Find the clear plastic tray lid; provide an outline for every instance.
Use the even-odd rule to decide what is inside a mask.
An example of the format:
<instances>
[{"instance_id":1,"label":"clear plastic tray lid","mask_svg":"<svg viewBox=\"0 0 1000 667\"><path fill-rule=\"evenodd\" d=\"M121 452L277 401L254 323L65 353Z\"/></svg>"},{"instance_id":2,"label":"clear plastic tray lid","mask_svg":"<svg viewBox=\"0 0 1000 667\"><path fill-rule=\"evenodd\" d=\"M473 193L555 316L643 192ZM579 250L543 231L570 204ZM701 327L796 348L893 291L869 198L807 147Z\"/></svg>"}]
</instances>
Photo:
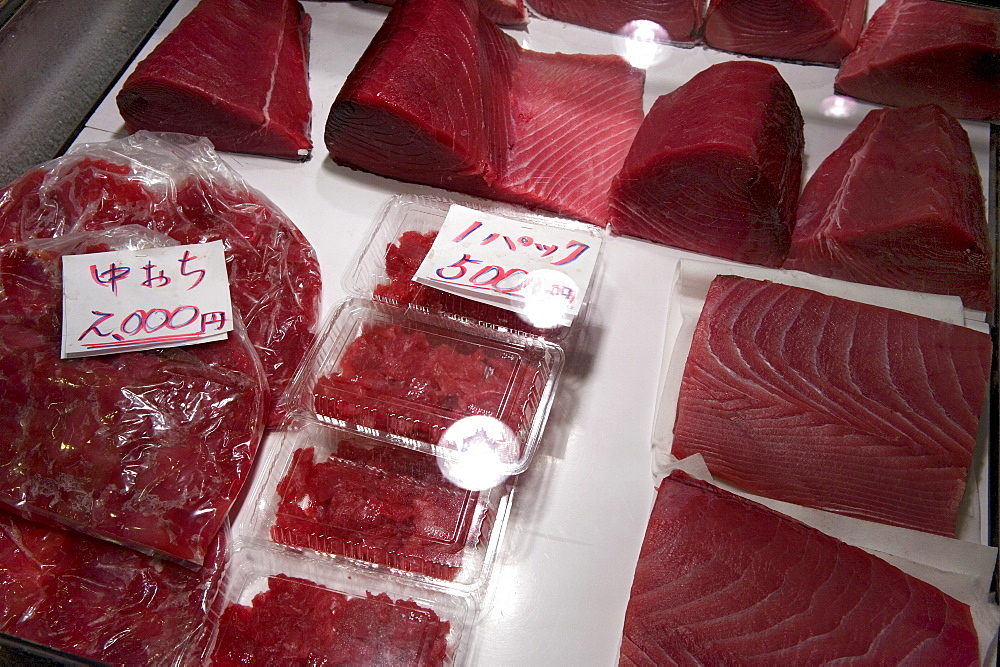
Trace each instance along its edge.
<instances>
[{"instance_id":1,"label":"clear plastic tray lid","mask_svg":"<svg viewBox=\"0 0 1000 667\"><path fill-rule=\"evenodd\" d=\"M590 224L533 213L525 209L495 202L457 201L427 196L397 195L382 207L343 282L348 295L407 307L489 327L541 337L554 342L563 341L587 319L588 307L602 268L604 229ZM483 273L460 295L436 287L416 281L414 277L456 205L485 214L490 221L496 215L513 223L518 233L509 226L494 227L487 223L465 227L458 235L470 255L468 279ZM519 290L509 301L522 302L518 311L497 304L510 289L518 287L528 273L549 282L537 282L534 290ZM566 315L565 296L572 288L573 316ZM469 292L498 297L487 303L468 297ZM586 258L587 270L582 274L573 273ZM481 289L492 284L500 289ZM455 258L465 253L455 249Z\"/></svg>"},{"instance_id":2,"label":"clear plastic tray lid","mask_svg":"<svg viewBox=\"0 0 1000 667\"><path fill-rule=\"evenodd\" d=\"M340 304L301 367L283 402L291 413L437 456L444 476L461 487L473 490L487 489L526 469L539 443L563 361L560 347L538 338L510 334L365 300L351 299Z\"/></svg>"}]
</instances>

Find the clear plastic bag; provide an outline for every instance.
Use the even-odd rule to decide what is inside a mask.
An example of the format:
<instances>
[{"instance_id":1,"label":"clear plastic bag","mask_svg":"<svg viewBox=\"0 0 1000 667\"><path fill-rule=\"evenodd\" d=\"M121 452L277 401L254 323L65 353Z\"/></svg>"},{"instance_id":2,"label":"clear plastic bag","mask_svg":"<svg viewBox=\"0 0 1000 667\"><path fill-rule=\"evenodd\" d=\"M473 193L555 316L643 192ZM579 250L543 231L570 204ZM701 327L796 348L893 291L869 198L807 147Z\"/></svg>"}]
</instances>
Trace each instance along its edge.
<instances>
[{"instance_id":1,"label":"clear plastic bag","mask_svg":"<svg viewBox=\"0 0 1000 667\"><path fill-rule=\"evenodd\" d=\"M145 228L129 226L100 232L86 232L5 245L0 254L0 501L19 514L70 528L175 560L200 565L248 476L262 436L268 401L263 371L240 323L226 340L173 348L61 360L61 255L175 243Z\"/></svg>"}]
</instances>

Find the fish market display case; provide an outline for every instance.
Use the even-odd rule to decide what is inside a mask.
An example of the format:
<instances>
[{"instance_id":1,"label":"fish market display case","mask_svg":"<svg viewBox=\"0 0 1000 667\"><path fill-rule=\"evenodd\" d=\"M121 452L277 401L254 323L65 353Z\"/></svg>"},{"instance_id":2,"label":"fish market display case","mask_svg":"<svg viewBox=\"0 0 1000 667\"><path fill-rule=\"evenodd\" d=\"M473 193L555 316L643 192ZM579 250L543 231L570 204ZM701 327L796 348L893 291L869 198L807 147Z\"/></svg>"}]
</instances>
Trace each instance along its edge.
<instances>
[{"instance_id":1,"label":"fish market display case","mask_svg":"<svg viewBox=\"0 0 1000 667\"><path fill-rule=\"evenodd\" d=\"M490 209L497 203L336 165L324 145L324 121L345 82L389 10L375 3L301 0L311 19L308 73L312 107L312 158L299 161L223 152L222 159L293 221L313 246L322 276L320 337L280 405L290 421L264 436L253 477L232 517L233 568L223 597L241 606L249 633L266 625L251 613L280 594L309 600L374 601L389 615L421 625L421 655L461 665L617 664L633 576L660 478L670 466L669 441L685 349L677 347L680 333L705 300L690 290L724 271L771 279L775 273L632 238L599 232L601 258L583 310L571 330L538 337L530 331L422 308L399 312L397 302L374 299L385 258L380 251L405 233L437 229L450 202ZM435 439L443 429L440 405L406 414L398 397L370 399L384 419L358 417L369 406L339 385L325 392L317 386L344 372L345 347L386 323L486 355L495 354L538 373L533 385L512 401L529 444L492 489L457 493L434 472L449 455L412 425L432 424ZM907 309L994 334L992 370L967 493L960 509L958 545L847 524L831 528L839 538L869 550L921 561L914 570L949 570L953 577L995 592L996 563L993 548L1000 544L1000 358L996 341L997 315L956 307L954 298L912 300L858 286L841 295ZM712 65L746 58L708 48L612 35L531 14L527 26L504 29L522 48L545 53L619 54L645 70L643 109ZM788 83L804 116L804 182L875 105L833 95L834 67L770 60ZM109 141L127 135L115 98L126 76L197 4L196 0L178 0L149 21L153 34L102 96L80 130L65 133L73 146ZM996 274L998 266L997 217L1000 207L1000 129L990 122L964 121L984 190ZM316 480L344 490L346 504L368 489L387 489L392 507L407 518L389 527L350 521L331 498L317 501ZM437 511L410 508L418 497L434 497ZM399 460L377 454L387 446L407 451Z\"/></svg>"}]
</instances>

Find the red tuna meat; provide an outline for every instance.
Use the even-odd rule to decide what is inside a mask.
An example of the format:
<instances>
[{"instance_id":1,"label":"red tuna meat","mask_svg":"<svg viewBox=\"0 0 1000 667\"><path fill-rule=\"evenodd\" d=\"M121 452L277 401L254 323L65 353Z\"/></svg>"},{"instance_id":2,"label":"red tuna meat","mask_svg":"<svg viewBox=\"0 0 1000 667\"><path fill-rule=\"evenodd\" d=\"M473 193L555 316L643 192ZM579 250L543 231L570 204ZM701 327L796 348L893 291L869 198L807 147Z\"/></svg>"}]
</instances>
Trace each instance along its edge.
<instances>
[{"instance_id":1,"label":"red tuna meat","mask_svg":"<svg viewBox=\"0 0 1000 667\"><path fill-rule=\"evenodd\" d=\"M543 16L569 23L626 36L631 36L638 21L655 23L664 30L663 41L684 43L698 41L702 26L702 0L532 0L531 8Z\"/></svg>"},{"instance_id":2,"label":"red tuna meat","mask_svg":"<svg viewBox=\"0 0 1000 667\"><path fill-rule=\"evenodd\" d=\"M835 80L835 90L842 94L883 105L904 106L935 103L957 118L1000 122L1000 15L995 10L933 0L887 0L873 14L860 39L856 49L843 61Z\"/></svg>"},{"instance_id":3,"label":"red tuna meat","mask_svg":"<svg viewBox=\"0 0 1000 667\"><path fill-rule=\"evenodd\" d=\"M129 133L142 129L166 132L179 132L208 137L219 150L304 160L311 156L311 102L308 86L308 48L310 19L296 0L202 0L128 76L116 101Z\"/></svg>"},{"instance_id":4,"label":"red tuna meat","mask_svg":"<svg viewBox=\"0 0 1000 667\"><path fill-rule=\"evenodd\" d=\"M798 665L839 663L979 665L977 636L969 607L880 559L777 512L676 471L661 482L640 553L626 613L620 664Z\"/></svg>"},{"instance_id":5,"label":"red tuna meat","mask_svg":"<svg viewBox=\"0 0 1000 667\"><path fill-rule=\"evenodd\" d=\"M673 92L658 98L644 121L611 191L611 231L722 258L774 267L780 265L788 251L800 183L803 145L803 120L792 91L773 65L750 61L730 61L708 67Z\"/></svg>"},{"instance_id":6,"label":"red tuna meat","mask_svg":"<svg viewBox=\"0 0 1000 667\"><path fill-rule=\"evenodd\" d=\"M713 474L762 496L869 520L953 537L971 460L990 367L991 343L989 334L911 314L845 300L804 289L722 275L713 281L696 329L681 384L672 453L679 458L701 452Z\"/></svg>"},{"instance_id":7,"label":"red tuna meat","mask_svg":"<svg viewBox=\"0 0 1000 667\"><path fill-rule=\"evenodd\" d=\"M416 0L395 6L345 83L333 105L326 126L325 142L335 163L393 178L546 209L599 224L606 222L607 190L641 121L644 74L616 56L547 54L525 51L484 16L472 0Z\"/></svg>"},{"instance_id":8,"label":"red tuna meat","mask_svg":"<svg viewBox=\"0 0 1000 667\"><path fill-rule=\"evenodd\" d=\"M251 469L259 442L266 408L266 394L259 362L242 332L231 333L227 340L153 352L135 352L65 360L60 358L62 296L60 255L112 250L98 233L82 233L57 239L7 244L0 252L0 501L12 510L40 520L57 522L90 534L181 561L201 564Z\"/></svg>"},{"instance_id":9,"label":"red tuna meat","mask_svg":"<svg viewBox=\"0 0 1000 667\"><path fill-rule=\"evenodd\" d=\"M456 487L442 476L434 456L392 445L365 447L343 439L335 453L317 463L313 447L294 451L288 471L276 488L281 500L270 534L276 542L345 556L443 579L453 580L462 566L463 551L470 542L477 544L482 516L476 512L479 494Z\"/></svg>"},{"instance_id":10,"label":"red tuna meat","mask_svg":"<svg viewBox=\"0 0 1000 667\"><path fill-rule=\"evenodd\" d=\"M528 21L527 10L522 0L480 0L480 10L485 16L498 25L503 26L524 26ZM375 3L390 6L394 4L394 0L368 0Z\"/></svg>"},{"instance_id":11,"label":"red tuna meat","mask_svg":"<svg viewBox=\"0 0 1000 667\"><path fill-rule=\"evenodd\" d=\"M225 244L232 299L267 374L272 396L280 396L312 342L319 310L322 282L314 249L298 228L271 201L238 178L204 140L189 144L175 143L168 134L159 136L143 132L119 141L85 145L30 171L0 192L0 243L61 235L75 231L108 229L128 224L139 224L169 236L184 245L221 239ZM275 411L270 424L277 425L281 416Z\"/></svg>"},{"instance_id":12,"label":"red tuna meat","mask_svg":"<svg viewBox=\"0 0 1000 667\"><path fill-rule=\"evenodd\" d=\"M450 623L440 619L434 611L409 600L393 600L385 593L360 597L350 597L307 580L278 574L268 579L269 589L254 596L251 606L230 604L223 614L211 662L212 666L243 665L411 665L415 667L444 665L448 652L447 640Z\"/></svg>"},{"instance_id":13,"label":"red tuna meat","mask_svg":"<svg viewBox=\"0 0 1000 667\"><path fill-rule=\"evenodd\" d=\"M836 65L856 46L865 22L866 0L711 0L705 18L704 42L710 47L735 53L813 63Z\"/></svg>"},{"instance_id":14,"label":"red tuna meat","mask_svg":"<svg viewBox=\"0 0 1000 667\"><path fill-rule=\"evenodd\" d=\"M934 104L915 107L872 110L842 144L819 167L803 189L788 259L784 267L849 281L916 291L961 296L966 307L992 311L992 247L989 241L982 182L967 134L957 121Z\"/></svg>"},{"instance_id":15,"label":"red tuna meat","mask_svg":"<svg viewBox=\"0 0 1000 667\"><path fill-rule=\"evenodd\" d=\"M225 542L221 534L212 545L203 567L197 570L156 559L104 541L34 523L0 512L0 632L90 659L117 665L163 665L200 664L207 656L212 628L222 608L221 580L225 569Z\"/></svg>"},{"instance_id":16,"label":"red tuna meat","mask_svg":"<svg viewBox=\"0 0 1000 667\"><path fill-rule=\"evenodd\" d=\"M468 416L483 415L495 418L509 427L523 444L532 424L545 381L541 368L542 360L534 351L495 349L393 324L369 327L346 347L339 361L339 371L320 378L314 388L316 413L323 417L393 433L400 436L437 444L448 427L458 420ZM512 464L521 455L511 452Z\"/></svg>"}]
</instances>

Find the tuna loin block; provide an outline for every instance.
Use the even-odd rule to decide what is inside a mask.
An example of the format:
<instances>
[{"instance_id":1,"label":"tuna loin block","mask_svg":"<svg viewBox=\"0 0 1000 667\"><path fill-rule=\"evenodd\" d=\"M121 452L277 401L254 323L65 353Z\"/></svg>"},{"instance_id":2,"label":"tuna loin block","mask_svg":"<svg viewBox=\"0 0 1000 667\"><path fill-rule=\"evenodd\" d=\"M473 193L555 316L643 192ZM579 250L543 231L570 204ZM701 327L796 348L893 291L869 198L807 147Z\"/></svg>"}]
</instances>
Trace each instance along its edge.
<instances>
[{"instance_id":1,"label":"tuna loin block","mask_svg":"<svg viewBox=\"0 0 1000 667\"><path fill-rule=\"evenodd\" d=\"M844 60L835 80L836 92L883 105L904 106L935 103L957 118L1000 122L1000 14L991 9L969 7L954 3L923 0L887 0L872 16L859 41L857 48Z\"/></svg>"},{"instance_id":2,"label":"tuna loin block","mask_svg":"<svg viewBox=\"0 0 1000 667\"><path fill-rule=\"evenodd\" d=\"M696 41L700 35L702 24L702 0L533 0L530 8L544 16L572 24L629 36L640 21L656 23L663 31L662 41L686 43Z\"/></svg>"},{"instance_id":3,"label":"tuna loin block","mask_svg":"<svg viewBox=\"0 0 1000 667\"><path fill-rule=\"evenodd\" d=\"M795 287L721 275L713 281L694 334L681 385L672 452L678 459L700 452L714 475L762 496L868 520L954 537L958 510L965 489L990 367L991 343L989 334L899 311L854 302Z\"/></svg>"},{"instance_id":4,"label":"tuna loin block","mask_svg":"<svg viewBox=\"0 0 1000 667\"><path fill-rule=\"evenodd\" d=\"M324 139L335 163L409 182L420 183L483 197L543 208L603 225L607 216L607 193L641 121L644 74L616 56L547 54L524 51L482 14L473 0L415 0L395 6L348 78L331 108Z\"/></svg>"},{"instance_id":5,"label":"tuna loin block","mask_svg":"<svg viewBox=\"0 0 1000 667\"><path fill-rule=\"evenodd\" d=\"M143 60L126 80L116 101L129 131L146 130L185 133L208 137L219 150L303 160L310 156L311 103L308 86L308 39L310 20L296 0L201 0L197 7Z\"/></svg>"},{"instance_id":6,"label":"tuna loin block","mask_svg":"<svg viewBox=\"0 0 1000 667\"><path fill-rule=\"evenodd\" d=\"M780 265L787 253L800 185L803 143L803 120L792 92L775 67L762 62L732 61L708 67L676 90L657 99L643 123L612 189L610 222L613 232L727 259L775 267Z\"/></svg>"},{"instance_id":7,"label":"tuna loin block","mask_svg":"<svg viewBox=\"0 0 1000 667\"><path fill-rule=\"evenodd\" d=\"M706 16L704 41L710 47L741 54L836 65L856 46L864 25L866 6L865 0L711 0Z\"/></svg>"},{"instance_id":8,"label":"tuna loin block","mask_svg":"<svg viewBox=\"0 0 1000 667\"><path fill-rule=\"evenodd\" d=\"M620 665L708 664L779 665L834 663L862 661L868 664L980 664L977 637L969 607L871 554L760 505L676 471L661 482L637 564L626 615Z\"/></svg>"},{"instance_id":9,"label":"tuna loin block","mask_svg":"<svg viewBox=\"0 0 1000 667\"><path fill-rule=\"evenodd\" d=\"M934 105L871 111L807 182L799 202L798 215L786 267L849 281L924 292L962 296L966 307L992 311L992 254L988 234L982 183L966 132L958 122Z\"/></svg>"}]
</instances>

